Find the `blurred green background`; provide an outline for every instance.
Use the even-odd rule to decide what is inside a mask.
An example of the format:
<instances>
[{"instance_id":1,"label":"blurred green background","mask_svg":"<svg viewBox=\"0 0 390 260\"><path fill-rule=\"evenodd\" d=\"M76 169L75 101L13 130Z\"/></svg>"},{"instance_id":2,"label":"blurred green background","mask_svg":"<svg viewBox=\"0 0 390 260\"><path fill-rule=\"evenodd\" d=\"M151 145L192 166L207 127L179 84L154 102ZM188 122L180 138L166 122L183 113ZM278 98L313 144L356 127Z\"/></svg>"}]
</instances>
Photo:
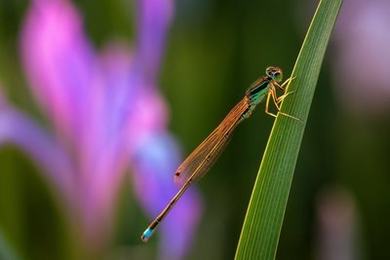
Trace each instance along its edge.
<instances>
[{"instance_id":1,"label":"blurred green background","mask_svg":"<svg viewBox=\"0 0 390 260\"><path fill-rule=\"evenodd\" d=\"M361 114L345 107L338 94L339 86L332 79L332 61L337 53L336 46L331 41L319 80L297 166L276 259L329 259L322 254L329 234L335 226L335 237L341 237L343 225L337 227L338 219L344 219L353 231L349 240L352 259L390 259L387 247L390 237L390 174L389 148L390 118L387 112ZM175 18L171 27L161 74L160 89L167 101L170 111L170 128L181 144L185 154L191 151L217 124L241 97L248 86L270 65L279 65L287 76L292 69L315 6L311 1L292 0L286 1L182 0L176 2ZM227 149L208 175L197 186L204 201L204 214L187 259L232 259L234 254L253 184L274 118L265 115L260 107L251 119L240 125ZM12 146L8 145L0 148L0 237L21 256L27 259L68 259L69 239L64 220L49 189L37 173L38 169L29 158ZM13 1L0 1L0 80L11 103L45 123L45 119L35 105L25 80L18 53L19 29L30 1L17 0ZM95 1L74 1L84 17L85 29L97 48L114 39L124 39L131 43L134 36L134 2L110 0ZM135 259L154 259L157 243L153 241L146 245L140 243L139 236L147 219L134 199L130 185L123 188L119 205L115 236L107 258L118 258L125 255ZM330 224L323 219L324 207L332 213L327 212Z\"/></svg>"}]
</instances>

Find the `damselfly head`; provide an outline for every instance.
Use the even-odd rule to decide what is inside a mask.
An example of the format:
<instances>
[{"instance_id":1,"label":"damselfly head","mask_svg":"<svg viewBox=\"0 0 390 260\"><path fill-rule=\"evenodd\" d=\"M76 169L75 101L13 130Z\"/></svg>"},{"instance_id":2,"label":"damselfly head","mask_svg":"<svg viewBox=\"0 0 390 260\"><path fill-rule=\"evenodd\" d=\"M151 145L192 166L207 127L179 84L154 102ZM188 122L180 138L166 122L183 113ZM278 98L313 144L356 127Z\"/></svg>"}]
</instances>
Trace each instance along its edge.
<instances>
[{"instance_id":1,"label":"damselfly head","mask_svg":"<svg viewBox=\"0 0 390 260\"><path fill-rule=\"evenodd\" d=\"M266 75L274 80L279 83L281 82L283 78L283 74L282 70L278 67L271 66L266 69Z\"/></svg>"}]
</instances>

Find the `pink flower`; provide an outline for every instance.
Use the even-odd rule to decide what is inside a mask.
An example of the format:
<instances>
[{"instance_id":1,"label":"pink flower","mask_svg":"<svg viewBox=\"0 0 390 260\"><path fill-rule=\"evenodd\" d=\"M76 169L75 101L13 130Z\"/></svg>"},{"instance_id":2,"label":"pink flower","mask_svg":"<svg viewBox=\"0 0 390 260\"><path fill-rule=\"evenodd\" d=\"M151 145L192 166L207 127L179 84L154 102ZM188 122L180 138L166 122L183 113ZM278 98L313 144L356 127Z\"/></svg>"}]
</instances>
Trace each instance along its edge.
<instances>
[{"instance_id":1,"label":"pink flower","mask_svg":"<svg viewBox=\"0 0 390 260\"><path fill-rule=\"evenodd\" d=\"M387 111L383 109L389 108L390 94L390 75L389 71L390 65L390 35L388 32L390 25L390 2L386 0L376 0L372 1L364 0L358 0L356 1L345 1L340 13L340 17L337 24L335 36L335 40L336 53L333 66L333 73L336 83L339 87L337 90L341 102L359 113L379 113Z\"/></svg>"},{"instance_id":2,"label":"pink flower","mask_svg":"<svg viewBox=\"0 0 390 260\"><path fill-rule=\"evenodd\" d=\"M111 44L99 55L86 37L79 14L68 0L34 0L28 12L21 35L21 50L23 62L32 91L40 107L50 121L52 129L46 130L28 116L7 103L0 94L0 144L10 142L17 145L34 159L41 168L43 176L48 179L54 191L58 193L65 210L87 247L94 251L105 244L111 232L116 198L125 173L129 166L137 197L150 217L154 217L177 189L172 180L172 174L180 159L177 144L167 129L168 114L165 103L157 89L157 79L167 31L173 12L172 1L138 0L138 36L134 50L127 49L124 44ZM160 256L165 259L180 259L185 255L200 216L200 203L197 194L190 190L161 227Z\"/></svg>"}]
</instances>

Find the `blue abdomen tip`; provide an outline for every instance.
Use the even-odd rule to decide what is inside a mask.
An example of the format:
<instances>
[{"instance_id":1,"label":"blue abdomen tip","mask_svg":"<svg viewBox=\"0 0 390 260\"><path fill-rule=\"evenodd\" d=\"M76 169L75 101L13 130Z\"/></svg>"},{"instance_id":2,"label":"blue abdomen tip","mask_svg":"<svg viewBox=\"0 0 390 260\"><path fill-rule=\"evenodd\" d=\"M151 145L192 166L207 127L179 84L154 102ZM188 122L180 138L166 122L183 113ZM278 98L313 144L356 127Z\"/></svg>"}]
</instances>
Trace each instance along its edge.
<instances>
[{"instance_id":1,"label":"blue abdomen tip","mask_svg":"<svg viewBox=\"0 0 390 260\"><path fill-rule=\"evenodd\" d=\"M141 237L141 239L145 242L147 242L152 235L153 234L153 230L151 228L147 228L143 233Z\"/></svg>"}]
</instances>

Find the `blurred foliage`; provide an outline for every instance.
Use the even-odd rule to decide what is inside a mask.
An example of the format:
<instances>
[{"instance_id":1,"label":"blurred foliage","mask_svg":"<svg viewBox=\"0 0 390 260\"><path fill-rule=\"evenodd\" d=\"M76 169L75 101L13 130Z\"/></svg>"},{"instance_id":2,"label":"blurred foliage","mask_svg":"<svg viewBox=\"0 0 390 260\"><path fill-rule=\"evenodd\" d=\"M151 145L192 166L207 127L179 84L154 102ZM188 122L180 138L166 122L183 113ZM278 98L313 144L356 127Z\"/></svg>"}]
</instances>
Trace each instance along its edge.
<instances>
[{"instance_id":1,"label":"blurred foliage","mask_svg":"<svg viewBox=\"0 0 390 260\"><path fill-rule=\"evenodd\" d=\"M168 39L166 56L161 75L161 92L166 96L170 110L172 131L181 142L184 154L190 152L217 124L235 103L239 100L250 83L260 75L268 65L277 65L283 68L286 75L290 74L315 4L310 1L294 0L282 1L182 0L176 2L176 16ZM360 216L365 254L369 259L390 259L390 254L386 247L389 240L390 196L387 190L390 183L388 152L390 145L390 118L370 118L366 115L357 115L345 110L336 102L337 88L342 87L331 85L328 61L335 55L331 45L321 73L296 170L276 259L314 259L317 233L315 209L316 195L325 187L339 184L350 190L355 197ZM206 178L197 185L204 199L205 210L201 225L194 237L194 243L188 259L231 259L234 254L253 183L273 119L265 115L260 107L253 116L238 128L228 148ZM69 259L72 244L67 237L67 228L50 190L37 173L38 169L29 159L12 146L0 148L0 228L4 240L22 256L28 259ZM19 30L29 3L25 0L0 1L0 81L10 101L22 110L44 121L43 113L35 105L24 76L18 52ZM133 24L133 2L122 0L109 0L97 1L77 0L76 4L85 18L85 28L94 44L99 48L112 39L132 40L135 34ZM156 240L147 245L140 244L139 235L144 227L145 217L133 197L130 185L124 185L118 212L117 233L108 256L128 255L138 258L153 258L156 251Z\"/></svg>"}]
</instances>

